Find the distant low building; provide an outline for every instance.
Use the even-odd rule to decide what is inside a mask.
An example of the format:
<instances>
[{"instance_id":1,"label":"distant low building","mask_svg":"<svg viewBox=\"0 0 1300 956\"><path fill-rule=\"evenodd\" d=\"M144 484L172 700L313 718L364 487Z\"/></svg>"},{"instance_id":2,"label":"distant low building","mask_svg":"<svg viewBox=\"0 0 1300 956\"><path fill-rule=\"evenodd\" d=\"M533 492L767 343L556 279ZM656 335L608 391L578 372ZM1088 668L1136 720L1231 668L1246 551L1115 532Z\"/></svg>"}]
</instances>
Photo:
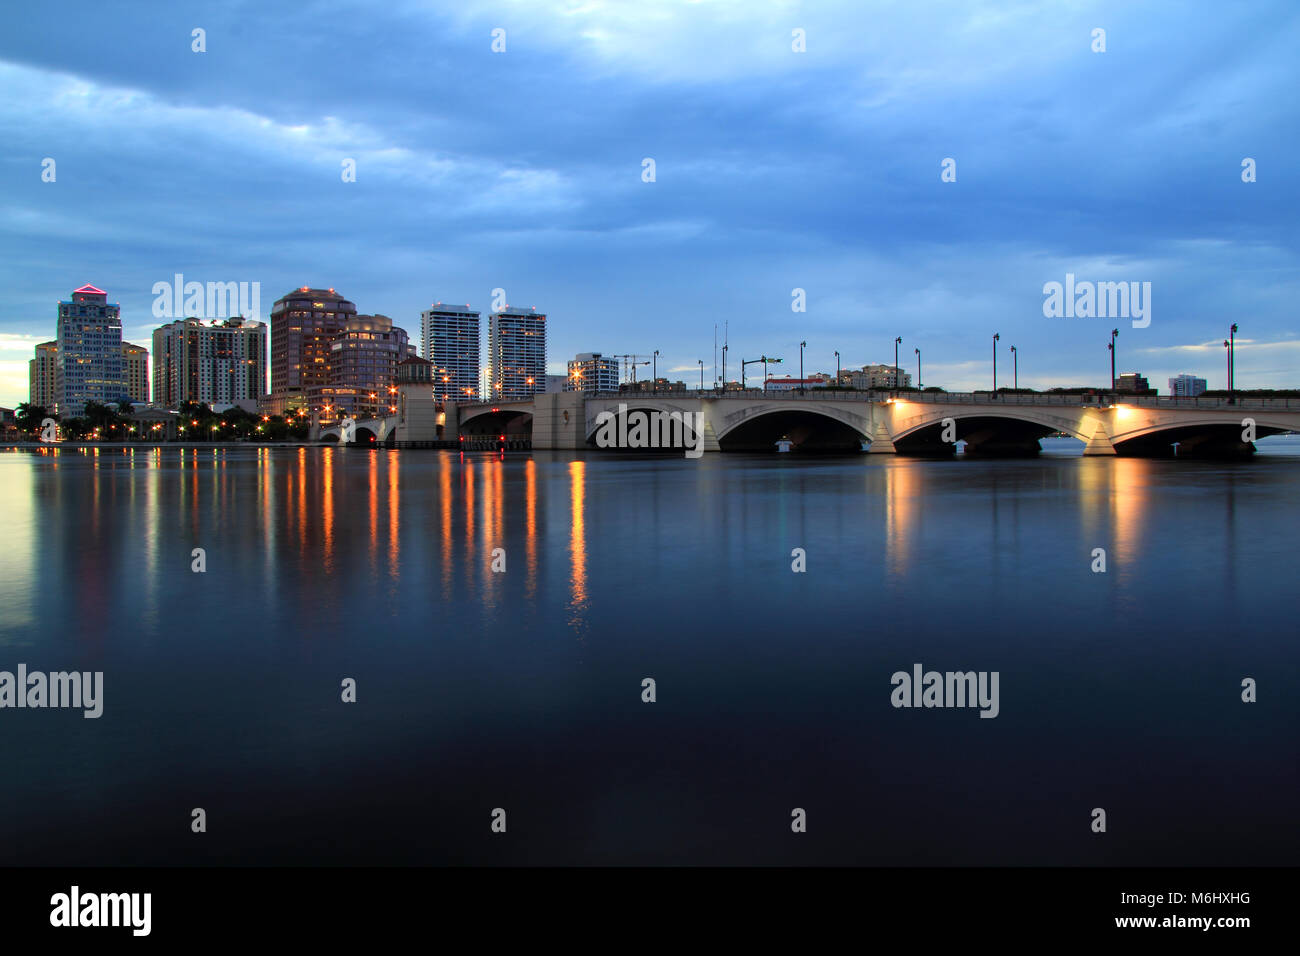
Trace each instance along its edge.
<instances>
[{"instance_id":1,"label":"distant low building","mask_svg":"<svg viewBox=\"0 0 1300 956\"><path fill-rule=\"evenodd\" d=\"M787 376L776 378L768 378L763 385L766 391L792 391L801 388L824 388L830 386L833 382L833 378L828 375L815 375L802 379L794 378Z\"/></svg>"},{"instance_id":2,"label":"distant low building","mask_svg":"<svg viewBox=\"0 0 1300 956\"><path fill-rule=\"evenodd\" d=\"M668 392L677 391L686 391L687 387L684 381L671 382L663 377L653 380L642 380L620 384L616 390L620 393Z\"/></svg>"},{"instance_id":3,"label":"distant low building","mask_svg":"<svg viewBox=\"0 0 1300 956\"><path fill-rule=\"evenodd\" d=\"M1131 394L1148 394L1152 392L1148 380L1139 373L1122 373L1116 381L1116 391Z\"/></svg>"},{"instance_id":4,"label":"distant low building","mask_svg":"<svg viewBox=\"0 0 1300 956\"><path fill-rule=\"evenodd\" d=\"M864 366L859 370L841 370L839 384L861 390L906 388L911 387L912 382L910 374L897 367L877 364Z\"/></svg>"},{"instance_id":5,"label":"distant low building","mask_svg":"<svg viewBox=\"0 0 1300 956\"><path fill-rule=\"evenodd\" d=\"M1169 394L1176 397L1193 397L1203 394L1207 389L1207 379L1196 377L1188 373L1183 373L1168 380Z\"/></svg>"}]
</instances>

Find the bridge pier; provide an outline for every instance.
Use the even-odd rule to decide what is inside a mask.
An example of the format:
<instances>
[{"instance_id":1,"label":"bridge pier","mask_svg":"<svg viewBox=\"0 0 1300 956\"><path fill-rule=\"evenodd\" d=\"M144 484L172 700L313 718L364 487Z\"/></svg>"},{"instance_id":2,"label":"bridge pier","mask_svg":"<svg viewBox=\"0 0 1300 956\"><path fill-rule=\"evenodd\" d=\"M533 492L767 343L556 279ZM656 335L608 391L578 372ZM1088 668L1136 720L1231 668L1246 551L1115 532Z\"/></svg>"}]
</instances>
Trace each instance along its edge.
<instances>
[{"instance_id":1,"label":"bridge pier","mask_svg":"<svg viewBox=\"0 0 1300 956\"><path fill-rule=\"evenodd\" d=\"M1117 453L1111 440L1106 424L1102 419L1098 418L1096 422L1095 430L1092 436L1085 445L1084 456L1115 456Z\"/></svg>"},{"instance_id":2,"label":"bridge pier","mask_svg":"<svg viewBox=\"0 0 1300 956\"><path fill-rule=\"evenodd\" d=\"M581 392L540 393L533 397L532 448L540 450L574 450L586 448L586 395Z\"/></svg>"},{"instance_id":3,"label":"bridge pier","mask_svg":"<svg viewBox=\"0 0 1300 956\"><path fill-rule=\"evenodd\" d=\"M886 423L882 420L877 420L868 450L868 454L897 454L897 449L893 441Z\"/></svg>"}]
</instances>

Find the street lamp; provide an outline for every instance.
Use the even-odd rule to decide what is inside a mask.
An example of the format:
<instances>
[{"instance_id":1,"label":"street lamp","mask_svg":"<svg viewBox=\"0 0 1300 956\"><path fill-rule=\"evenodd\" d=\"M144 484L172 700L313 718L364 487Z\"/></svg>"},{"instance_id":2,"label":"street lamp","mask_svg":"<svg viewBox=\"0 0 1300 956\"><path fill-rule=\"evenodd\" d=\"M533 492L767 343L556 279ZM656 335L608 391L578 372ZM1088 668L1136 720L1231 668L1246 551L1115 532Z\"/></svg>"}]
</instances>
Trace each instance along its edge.
<instances>
[{"instance_id":1,"label":"street lamp","mask_svg":"<svg viewBox=\"0 0 1300 956\"><path fill-rule=\"evenodd\" d=\"M894 341L895 347L895 364L894 369L895 373L893 383L895 391L898 389L900 382L898 355L899 346L902 340L901 336L897 336Z\"/></svg>"},{"instance_id":2,"label":"street lamp","mask_svg":"<svg viewBox=\"0 0 1300 956\"><path fill-rule=\"evenodd\" d=\"M1229 351L1229 381L1230 401L1235 401L1234 391L1235 389L1235 333L1238 329L1238 325L1234 322L1230 328Z\"/></svg>"},{"instance_id":3,"label":"street lamp","mask_svg":"<svg viewBox=\"0 0 1300 956\"><path fill-rule=\"evenodd\" d=\"M803 353L806 346L806 341L800 341L800 394L804 394L804 376Z\"/></svg>"},{"instance_id":4,"label":"street lamp","mask_svg":"<svg viewBox=\"0 0 1300 956\"><path fill-rule=\"evenodd\" d=\"M725 392L726 364L727 359L728 345L724 344L721 350L722 354L722 376L720 384L722 391Z\"/></svg>"},{"instance_id":5,"label":"street lamp","mask_svg":"<svg viewBox=\"0 0 1300 956\"><path fill-rule=\"evenodd\" d=\"M1229 340L1224 340L1223 344L1225 348L1225 353L1227 357L1227 375L1230 394L1230 401L1231 399L1232 376L1231 345Z\"/></svg>"},{"instance_id":6,"label":"street lamp","mask_svg":"<svg viewBox=\"0 0 1300 956\"><path fill-rule=\"evenodd\" d=\"M652 391L657 391L657 358L661 351L655 350L652 357L653 361L652 368Z\"/></svg>"},{"instance_id":7,"label":"street lamp","mask_svg":"<svg viewBox=\"0 0 1300 956\"><path fill-rule=\"evenodd\" d=\"M699 365L700 373L700 389L702 393L704 389L703 364L704 364L702 359L696 361Z\"/></svg>"},{"instance_id":8,"label":"street lamp","mask_svg":"<svg viewBox=\"0 0 1300 956\"><path fill-rule=\"evenodd\" d=\"M836 384L837 388L840 384L840 354L838 350L834 352L834 354L837 360L837 365Z\"/></svg>"},{"instance_id":9,"label":"street lamp","mask_svg":"<svg viewBox=\"0 0 1300 956\"><path fill-rule=\"evenodd\" d=\"M1113 393L1116 388L1115 346L1115 340L1119 333L1118 329L1113 329L1111 333L1111 339L1108 346L1111 356L1111 376L1112 384L1111 389Z\"/></svg>"},{"instance_id":10,"label":"street lamp","mask_svg":"<svg viewBox=\"0 0 1300 956\"><path fill-rule=\"evenodd\" d=\"M921 351L918 347L914 349L917 359L918 374L917 377L917 387L919 391L922 388L921 361Z\"/></svg>"},{"instance_id":11,"label":"street lamp","mask_svg":"<svg viewBox=\"0 0 1300 956\"><path fill-rule=\"evenodd\" d=\"M996 351L997 343L1000 339L1000 333L995 333L993 337L993 392L995 396L997 391L996 362Z\"/></svg>"},{"instance_id":12,"label":"street lamp","mask_svg":"<svg viewBox=\"0 0 1300 956\"><path fill-rule=\"evenodd\" d=\"M1010 348L1013 358L1013 390L1018 391L1018 356L1017 347L1013 345Z\"/></svg>"}]
</instances>

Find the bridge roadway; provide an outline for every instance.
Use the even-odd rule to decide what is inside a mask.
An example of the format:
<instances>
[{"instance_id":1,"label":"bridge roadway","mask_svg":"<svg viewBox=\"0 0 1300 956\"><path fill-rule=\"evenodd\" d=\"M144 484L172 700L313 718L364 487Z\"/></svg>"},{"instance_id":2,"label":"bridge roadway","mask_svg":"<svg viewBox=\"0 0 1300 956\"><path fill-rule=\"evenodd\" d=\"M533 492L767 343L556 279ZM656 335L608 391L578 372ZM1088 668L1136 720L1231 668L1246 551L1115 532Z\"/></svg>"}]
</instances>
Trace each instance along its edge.
<instances>
[{"instance_id":1,"label":"bridge roadway","mask_svg":"<svg viewBox=\"0 0 1300 956\"><path fill-rule=\"evenodd\" d=\"M958 441L965 441L967 455L1030 455L1039 451L1038 438L1061 433L1085 442L1084 455L1168 456L1177 448L1179 457L1247 455L1254 451L1253 439L1300 429L1300 398L1190 398L1062 393L1011 394L1007 393L846 392L812 389L803 394L750 390L725 393L686 391L587 395L572 392L544 394L525 400L482 403L447 404L435 431L431 416L416 414L420 386L401 386L415 391L401 414L374 422L357 422L357 439L378 444L464 440L477 446L502 435L512 447L529 440L534 449L577 450L597 447L597 433L605 416L636 412L685 415L703 431L702 450L774 451L778 439L790 439L795 450L951 455ZM337 440L337 429L323 429L318 437Z\"/></svg>"}]
</instances>

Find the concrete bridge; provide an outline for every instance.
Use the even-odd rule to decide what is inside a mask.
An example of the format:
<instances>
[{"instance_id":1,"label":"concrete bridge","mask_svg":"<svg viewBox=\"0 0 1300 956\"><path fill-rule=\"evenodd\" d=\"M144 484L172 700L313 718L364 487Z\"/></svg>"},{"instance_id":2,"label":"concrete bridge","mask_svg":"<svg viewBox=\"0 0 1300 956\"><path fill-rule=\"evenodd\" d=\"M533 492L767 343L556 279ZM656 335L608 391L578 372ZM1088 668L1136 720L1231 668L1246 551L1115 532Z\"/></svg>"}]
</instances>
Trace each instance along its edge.
<instances>
[{"instance_id":1,"label":"concrete bridge","mask_svg":"<svg viewBox=\"0 0 1300 956\"><path fill-rule=\"evenodd\" d=\"M809 391L803 394L750 392L674 392L585 395L578 393L545 394L511 402L448 404L439 414L437 433L404 413L391 418L356 424L358 439L383 444L390 434L397 443L464 439L477 445L500 438L513 448L529 441L534 449L572 450L594 448L603 413L638 412L688 415L703 431L703 451L774 451L777 440L788 439L796 451L895 453L917 455L952 455L961 440L968 455L1011 456L1038 453L1040 438L1061 433L1083 441L1086 455L1170 456L1176 452L1180 457L1244 455L1254 452L1253 439L1300 429L1300 399L1187 398L1059 393L1027 394Z\"/></svg>"},{"instance_id":2,"label":"concrete bridge","mask_svg":"<svg viewBox=\"0 0 1300 956\"><path fill-rule=\"evenodd\" d=\"M400 420L400 416L395 415L377 419L357 419L353 433L352 445L371 446L392 444L396 436L396 430ZM342 427L336 422L328 425L317 426L313 429L310 437L314 440L326 443L337 443L343 441Z\"/></svg>"}]
</instances>

